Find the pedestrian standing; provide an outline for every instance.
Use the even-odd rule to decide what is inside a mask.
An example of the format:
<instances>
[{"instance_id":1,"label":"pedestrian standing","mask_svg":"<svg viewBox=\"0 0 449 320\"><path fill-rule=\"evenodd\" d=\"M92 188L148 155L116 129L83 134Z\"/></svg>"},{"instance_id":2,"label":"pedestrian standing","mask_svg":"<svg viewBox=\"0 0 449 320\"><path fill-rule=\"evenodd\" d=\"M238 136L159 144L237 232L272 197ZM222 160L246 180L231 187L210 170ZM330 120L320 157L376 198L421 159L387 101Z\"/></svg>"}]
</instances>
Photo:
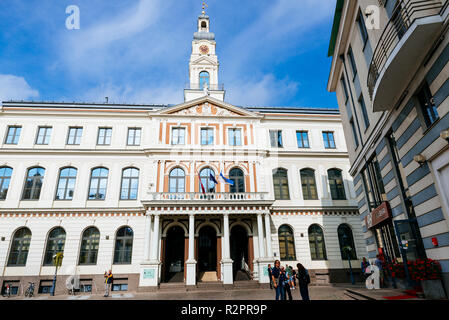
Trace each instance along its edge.
<instances>
[{"instance_id":1,"label":"pedestrian standing","mask_svg":"<svg viewBox=\"0 0 449 320\"><path fill-rule=\"evenodd\" d=\"M365 280L366 282L366 280L369 275L366 275L366 270L369 265L370 267L370 264L366 259L364 256L361 263L362 276L363 276Z\"/></svg>"},{"instance_id":2,"label":"pedestrian standing","mask_svg":"<svg viewBox=\"0 0 449 320\"><path fill-rule=\"evenodd\" d=\"M292 276L293 286L293 290L295 290L296 286L296 274L297 274L295 269L292 269Z\"/></svg>"},{"instance_id":3,"label":"pedestrian standing","mask_svg":"<svg viewBox=\"0 0 449 320\"><path fill-rule=\"evenodd\" d=\"M104 297L108 297L109 295L110 286L112 285L113 279L112 270L109 270L109 272L105 272L104 274L105 280L105 292Z\"/></svg>"},{"instance_id":4,"label":"pedestrian standing","mask_svg":"<svg viewBox=\"0 0 449 320\"><path fill-rule=\"evenodd\" d=\"M283 301L284 292L282 282L280 282L281 278L280 261L276 259L275 264L271 271L272 273L272 277L273 285L275 289L276 293L276 300L279 300L280 297Z\"/></svg>"},{"instance_id":5,"label":"pedestrian standing","mask_svg":"<svg viewBox=\"0 0 449 320\"><path fill-rule=\"evenodd\" d=\"M8 283L6 286L6 295L9 299L10 295L10 286Z\"/></svg>"},{"instance_id":6,"label":"pedestrian standing","mask_svg":"<svg viewBox=\"0 0 449 320\"><path fill-rule=\"evenodd\" d=\"M310 301L308 286L310 283L310 276L307 269L300 263L298 263L297 266L298 270L296 276L298 280L298 285L300 289L300 293L303 301Z\"/></svg>"},{"instance_id":7,"label":"pedestrian standing","mask_svg":"<svg viewBox=\"0 0 449 320\"><path fill-rule=\"evenodd\" d=\"M292 300L292 297L290 287L290 279L288 274L284 267L281 267L281 279L284 289L283 299L281 300L286 300L288 295L289 300Z\"/></svg>"},{"instance_id":8,"label":"pedestrian standing","mask_svg":"<svg viewBox=\"0 0 449 320\"><path fill-rule=\"evenodd\" d=\"M273 289L273 285L272 274L272 269L271 264L268 264L268 273L270 280L270 289Z\"/></svg>"},{"instance_id":9,"label":"pedestrian standing","mask_svg":"<svg viewBox=\"0 0 449 320\"><path fill-rule=\"evenodd\" d=\"M378 253L378 255L376 255L376 259L374 263L378 268L379 270L380 284L380 288L383 288L384 286L384 276L383 263L381 259L381 257Z\"/></svg>"}]
</instances>

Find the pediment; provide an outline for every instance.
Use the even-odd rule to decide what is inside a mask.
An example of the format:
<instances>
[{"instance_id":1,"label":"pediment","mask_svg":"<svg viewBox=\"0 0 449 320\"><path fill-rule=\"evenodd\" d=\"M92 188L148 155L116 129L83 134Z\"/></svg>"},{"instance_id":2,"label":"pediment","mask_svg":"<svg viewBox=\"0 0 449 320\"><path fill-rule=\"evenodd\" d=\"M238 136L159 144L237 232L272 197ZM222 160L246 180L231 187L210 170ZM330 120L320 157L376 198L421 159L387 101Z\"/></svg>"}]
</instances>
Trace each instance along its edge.
<instances>
[{"instance_id":1,"label":"pediment","mask_svg":"<svg viewBox=\"0 0 449 320\"><path fill-rule=\"evenodd\" d=\"M203 56L195 60L191 61L191 64L195 64L212 65L217 66L218 64L217 62L205 56Z\"/></svg>"},{"instance_id":2,"label":"pediment","mask_svg":"<svg viewBox=\"0 0 449 320\"><path fill-rule=\"evenodd\" d=\"M258 115L252 112L246 110L242 108L237 107L213 98L209 96L205 97L207 96L191 101L163 110L160 114L169 115L185 116L208 117L259 117Z\"/></svg>"}]
</instances>

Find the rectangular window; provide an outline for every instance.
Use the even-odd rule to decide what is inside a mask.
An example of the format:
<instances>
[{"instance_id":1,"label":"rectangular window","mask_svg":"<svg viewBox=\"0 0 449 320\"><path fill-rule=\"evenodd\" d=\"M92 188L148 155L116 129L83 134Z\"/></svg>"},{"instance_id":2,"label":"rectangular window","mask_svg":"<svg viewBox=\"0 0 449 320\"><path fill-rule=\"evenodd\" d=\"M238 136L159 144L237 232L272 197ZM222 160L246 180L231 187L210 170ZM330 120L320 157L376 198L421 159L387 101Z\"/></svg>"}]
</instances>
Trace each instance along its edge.
<instances>
[{"instance_id":1,"label":"rectangular window","mask_svg":"<svg viewBox=\"0 0 449 320\"><path fill-rule=\"evenodd\" d=\"M378 161L376 156L375 156L368 161L367 161L365 169L362 172L362 176L364 185L368 200L369 209L373 210L381 205L382 202L386 200L385 190Z\"/></svg>"},{"instance_id":2,"label":"rectangular window","mask_svg":"<svg viewBox=\"0 0 449 320\"><path fill-rule=\"evenodd\" d=\"M297 138L298 148L307 148L311 147L309 145L308 132L306 131L297 131L296 134Z\"/></svg>"},{"instance_id":3,"label":"rectangular window","mask_svg":"<svg viewBox=\"0 0 449 320\"><path fill-rule=\"evenodd\" d=\"M112 287L112 291L127 291L128 289L128 284L113 284Z\"/></svg>"},{"instance_id":4,"label":"rectangular window","mask_svg":"<svg viewBox=\"0 0 449 320\"><path fill-rule=\"evenodd\" d=\"M280 130L270 130L270 139L271 147L280 148L284 147L283 146L282 135L282 131Z\"/></svg>"},{"instance_id":5,"label":"rectangular window","mask_svg":"<svg viewBox=\"0 0 449 320\"><path fill-rule=\"evenodd\" d=\"M365 129L367 129L370 125L369 119L367 111L366 106L364 99L363 94L361 94L358 101L359 103L360 108L362 112L363 117L365 125Z\"/></svg>"},{"instance_id":6,"label":"rectangular window","mask_svg":"<svg viewBox=\"0 0 449 320\"><path fill-rule=\"evenodd\" d=\"M36 144L39 145L48 145L50 140L52 129L52 127L39 127L38 130L37 138L36 139Z\"/></svg>"},{"instance_id":7,"label":"rectangular window","mask_svg":"<svg viewBox=\"0 0 449 320\"><path fill-rule=\"evenodd\" d=\"M358 139L356 130L353 118L350 121L350 123L353 135L356 148L359 146L359 141Z\"/></svg>"},{"instance_id":8,"label":"rectangular window","mask_svg":"<svg viewBox=\"0 0 449 320\"><path fill-rule=\"evenodd\" d=\"M357 69L354 56L353 54L352 47L349 47L348 54L349 59L353 75L353 80L354 80L357 74Z\"/></svg>"},{"instance_id":9,"label":"rectangular window","mask_svg":"<svg viewBox=\"0 0 449 320\"><path fill-rule=\"evenodd\" d=\"M140 145L141 135L141 128L128 128L128 132L127 145L130 146L138 146Z\"/></svg>"},{"instance_id":10,"label":"rectangular window","mask_svg":"<svg viewBox=\"0 0 449 320\"><path fill-rule=\"evenodd\" d=\"M359 11L357 21L361 36L363 45L365 46L368 40L368 33L366 28L364 16L360 10Z\"/></svg>"},{"instance_id":11,"label":"rectangular window","mask_svg":"<svg viewBox=\"0 0 449 320\"><path fill-rule=\"evenodd\" d=\"M240 146L242 145L241 134L241 129L238 129L232 128L228 130L229 140L229 145L232 146Z\"/></svg>"},{"instance_id":12,"label":"rectangular window","mask_svg":"<svg viewBox=\"0 0 449 320\"><path fill-rule=\"evenodd\" d=\"M213 145L214 141L214 129L210 128L202 128L201 131L201 145Z\"/></svg>"},{"instance_id":13,"label":"rectangular window","mask_svg":"<svg viewBox=\"0 0 449 320\"><path fill-rule=\"evenodd\" d=\"M185 145L185 128L173 128L172 131L172 145Z\"/></svg>"},{"instance_id":14,"label":"rectangular window","mask_svg":"<svg viewBox=\"0 0 449 320\"><path fill-rule=\"evenodd\" d=\"M20 137L21 130L21 126L9 126L8 128L7 135L5 140L5 144L8 144L17 145Z\"/></svg>"},{"instance_id":15,"label":"rectangular window","mask_svg":"<svg viewBox=\"0 0 449 320\"><path fill-rule=\"evenodd\" d=\"M323 135L324 145L326 149L335 149L336 147L335 143L334 134L333 132L323 132Z\"/></svg>"},{"instance_id":16,"label":"rectangular window","mask_svg":"<svg viewBox=\"0 0 449 320\"><path fill-rule=\"evenodd\" d=\"M41 280L40 283L38 291L39 294L50 294L51 289L53 285L52 282L52 280Z\"/></svg>"},{"instance_id":17,"label":"rectangular window","mask_svg":"<svg viewBox=\"0 0 449 320\"><path fill-rule=\"evenodd\" d=\"M69 129L67 141L67 145L79 145L81 144L81 140L83 129L82 127L70 127Z\"/></svg>"},{"instance_id":18,"label":"rectangular window","mask_svg":"<svg viewBox=\"0 0 449 320\"><path fill-rule=\"evenodd\" d=\"M427 83L425 83L421 90L417 94L417 98L419 102L420 111L424 119L425 124L428 128L435 122L439 119L437 108L435 105L430 89Z\"/></svg>"},{"instance_id":19,"label":"rectangular window","mask_svg":"<svg viewBox=\"0 0 449 320\"><path fill-rule=\"evenodd\" d=\"M99 128L98 135L97 145L109 145L111 144L112 128Z\"/></svg>"},{"instance_id":20,"label":"rectangular window","mask_svg":"<svg viewBox=\"0 0 449 320\"><path fill-rule=\"evenodd\" d=\"M349 96L346 84L344 77L342 77L341 80L343 91L345 98L345 105L346 105L349 98Z\"/></svg>"}]
</instances>

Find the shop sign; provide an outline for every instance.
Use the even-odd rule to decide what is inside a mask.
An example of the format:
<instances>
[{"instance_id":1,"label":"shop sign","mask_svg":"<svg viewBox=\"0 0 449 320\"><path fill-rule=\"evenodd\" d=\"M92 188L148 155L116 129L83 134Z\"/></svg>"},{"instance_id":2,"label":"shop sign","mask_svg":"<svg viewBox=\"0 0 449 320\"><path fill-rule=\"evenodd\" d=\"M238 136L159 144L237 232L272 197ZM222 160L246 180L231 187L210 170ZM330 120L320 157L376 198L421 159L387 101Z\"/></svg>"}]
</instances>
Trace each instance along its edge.
<instances>
[{"instance_id":1,"label":"shop sign","mask_svg":"<svg viewBox=\"0 0 449 320\"><path fill-rule=\"evenodd\" d=\"M375 209L365 217L365 221L367 229L373 228L374 227L380 223L392 217L391 211L388 202L383 202L379 207Z\"/></svg>"}]
</instances>

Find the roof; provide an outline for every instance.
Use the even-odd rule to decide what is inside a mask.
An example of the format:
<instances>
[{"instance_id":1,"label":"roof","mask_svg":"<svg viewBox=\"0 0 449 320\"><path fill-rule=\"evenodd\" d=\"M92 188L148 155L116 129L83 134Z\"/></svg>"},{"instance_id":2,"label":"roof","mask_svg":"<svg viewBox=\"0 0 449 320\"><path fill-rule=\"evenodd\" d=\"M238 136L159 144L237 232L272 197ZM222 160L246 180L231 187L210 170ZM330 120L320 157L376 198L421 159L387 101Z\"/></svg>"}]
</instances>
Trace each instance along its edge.
<instances>
[{"instance_id":1,"label":"roof","mask_svg":"<svg viewBox=\"0 0 449 320\"><path fill-rule=\"evenodd\" d=\"M336 8L335 12L333 25L332 29L330 42L328 52L328 57L333 56L335 48L337 37L339 32L340 22L341 22L342 12L344 4L344 0L337 0Z\"/></svg>"},{"instance_id":2,"label":"roof","mask_svg":"<svg viewBox=\"0 0 449 320\"><path fill-rule=\"evenodd\" d=\"M80 109L82 108L105 109L138 110L153 111L169 108L177 105L173 104L130 104L126 103L122 104L112 103L99 103L77 102L54 102L22 101L4 101L3 105L22 107L25 106L31 106L35 108L42 108L51 107L49 108ZM274 106L235 106L252 112L256 112L266 114L274 113L293 114L317 114L340 115L339 109L327 108L290 107Z\"/></svg>"}]
</instances>

